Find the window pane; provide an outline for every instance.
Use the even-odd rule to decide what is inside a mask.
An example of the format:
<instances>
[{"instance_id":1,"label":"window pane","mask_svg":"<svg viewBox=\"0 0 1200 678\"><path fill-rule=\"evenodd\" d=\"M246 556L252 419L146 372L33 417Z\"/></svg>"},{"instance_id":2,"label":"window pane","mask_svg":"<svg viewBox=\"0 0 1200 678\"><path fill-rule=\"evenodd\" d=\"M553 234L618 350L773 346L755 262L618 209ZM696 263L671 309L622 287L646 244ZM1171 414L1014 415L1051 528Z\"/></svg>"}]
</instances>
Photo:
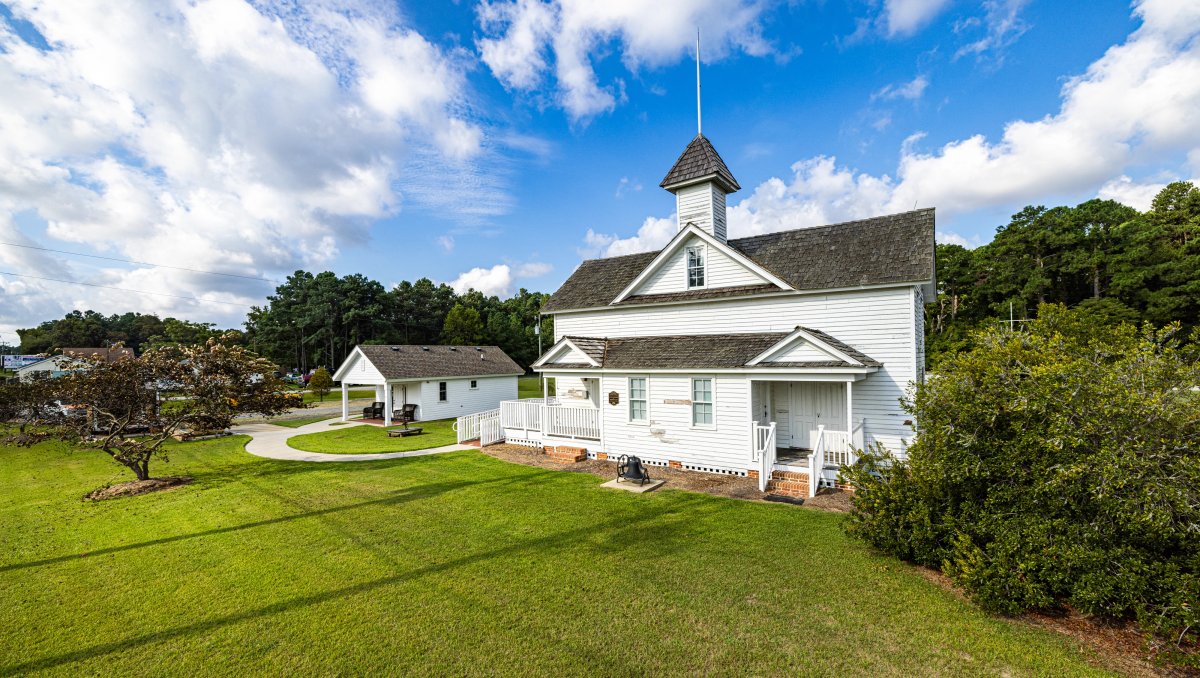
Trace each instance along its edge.
<instances>
[{"instance_id":1,"label":"window pane","mask_svg":"<svg viewBox=\"0 0 1200 678\"><path fill-rule=\"evenodd\" d=\"M630 401L630 416L631 420L642 421L646 419L646 405L645 401Z\"/></svg>"},{"instance_id":2,"label":"window pane","mask_svg":"<svg viewBox=\"0 0 1200 678\"><path fill-rule=\"evenodd\" d=\"M712 398L712 390L711 379L695 379L693 382L693 395L692 400L698 402L711 402Z\"/></svg>"},{"instance_id":3,"label":"window pane","mask_svg":"<svg viewBox=\"0 0 1200 678\"><path fill-rule=\"evenodd\" d=\"M635 399L644 400L646 397L646 386L644 378L637 378L633 379L630 379L630 398Z\"/></svg>"},{"instance_id":4,"label":"window pane","mask_svg":"<svg viewBox=\"0 0 1200 678\"><path fill-rule=\"evenodd\" d=\"M712 405L709 403L693 403L693 423L699 425L709 425L713 423L712 416Z\"/></svg>"}]
</instances>

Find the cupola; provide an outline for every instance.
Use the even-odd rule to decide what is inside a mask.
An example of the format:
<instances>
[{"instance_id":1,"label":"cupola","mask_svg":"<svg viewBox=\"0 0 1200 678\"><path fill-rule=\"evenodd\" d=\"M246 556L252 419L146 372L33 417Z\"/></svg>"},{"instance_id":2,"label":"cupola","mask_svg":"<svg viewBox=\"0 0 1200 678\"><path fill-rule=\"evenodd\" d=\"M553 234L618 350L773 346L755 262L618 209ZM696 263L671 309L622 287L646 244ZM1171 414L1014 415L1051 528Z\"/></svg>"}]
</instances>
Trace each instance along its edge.
<instances>
[{"instance_id":1,"label":"cupola","mask_svg":"<svg viewBox=\"0 0 1200 678\"><path fill-rule=\"evenodd\" d=\"M727 242L726 195L740 190L740 186L709 140L700 132L689 144L659 186L676 195L678 221L676 230L681 230L690 222L722 242Z\"/></svg>"}]
</instances>

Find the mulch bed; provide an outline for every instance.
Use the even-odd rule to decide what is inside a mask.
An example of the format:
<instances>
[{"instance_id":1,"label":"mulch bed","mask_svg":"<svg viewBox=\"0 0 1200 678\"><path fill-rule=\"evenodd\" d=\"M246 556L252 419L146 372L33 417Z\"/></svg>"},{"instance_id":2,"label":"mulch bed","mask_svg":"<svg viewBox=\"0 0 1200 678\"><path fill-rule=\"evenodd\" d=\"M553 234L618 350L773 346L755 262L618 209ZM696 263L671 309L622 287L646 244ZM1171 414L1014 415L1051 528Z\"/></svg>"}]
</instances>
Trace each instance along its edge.
<instances>
[{"instance_id":1,"label":"mulch bed","mask_svg":"<svg viewBox=\"0 0 1200 678\"><path fill-rule=\"evenodd\" d=\"M164 477L130 481L100 488L84 496L84 500L99 501L124 497L134 496L171 489L191 483L193 479L189 477Z\"/></svg>"},{"instance_id":2,"label":"mulch bed","mask_svg":"<svg viewBox=\"0 0 1200 678\"><path fill-rule=\"evenodd\" d=\"M757 480L745 477L707 473L653 466L647 468L653 479L666 481L665 487L737 499L763 501L766 495L758 490ZM518 445L498 444L482 448L483 453L502 460L536 467L576 473L587 473L607 479L616 478L618 465L613 460L602 461L590 459L572 464L564 464L552 461L539 450ZM803 506L807 508L837 512L848 512L850 505L849 495L841 492L823 491L817 497L805 499Z\"/></svg>"}]
</instances>

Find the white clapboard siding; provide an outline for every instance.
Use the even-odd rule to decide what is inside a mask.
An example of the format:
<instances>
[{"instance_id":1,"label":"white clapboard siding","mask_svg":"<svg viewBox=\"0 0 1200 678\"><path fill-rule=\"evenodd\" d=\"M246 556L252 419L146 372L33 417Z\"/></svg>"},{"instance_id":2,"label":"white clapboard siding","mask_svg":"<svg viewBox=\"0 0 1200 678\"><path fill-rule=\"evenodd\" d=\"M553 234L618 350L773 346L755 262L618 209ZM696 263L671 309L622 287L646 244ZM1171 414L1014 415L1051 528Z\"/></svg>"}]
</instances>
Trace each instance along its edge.
<instances>
[{"instance_id":1,"label":"white clapboard siding","mask_svg":"<svg viewBox=\"0 0 1200 678\"><path fill-rule=\"evenodd\" d=\"M689 222L715 237L721 241L726 241L726 204L724 192L710 181L683 188L676 192L677 204L678 226L681 231Z\"/></svg>"},{"instance_id":2,"label":"white clapboard siding","mask_svg":"<svg viewBox=\"0 0 1200 678\"><path fill-rule=\"evenodd\" d=\"M347 371L345 372L343 381L348 384L363 385L382 385L386 381L383 376L373 364L359 353L356 352L352 354L352 363Z\"/></svg>"},{"instance_id":3,"label":"white clapboard siding","mask_svg":"<svg viewBox=\"0 0 1200 678\"><path fill-rule=\"evenodd\" d=\"M694 375L650 375L648 385L648 422L636 424L628 422L628 375L607 375L602 378L601 390L607 395L601 399L604 436L604 448L611 458L625 454L636 455L646 460L665 463L670 461L743 473L752 467L752 436L749 405L749 381L744 377L727 377L698 373ZM714 427L696 428L691 426L691 376L714 378ZM620 396L618 405L609 405L607 394L614 391Z\"/></svg>"},{"instance_id":4,"label":"white clapboard siding","mask_svg":"<svg viewBox=\"0 0 1200 678\"><path fill-rule=\"evenodd\" d=\"M413 401L413 388L409 386L409 402L420 402L418 416L424 421L457 417L487 410L498 409L501 401L517 399L517 376L502 376L500 377L477 377L477 389L470 389L470 379L427 380L420 383L420 401ZM443 402L439 401L439 381L447 381L447 400Z\"/></svg>"},{"instance_id":5,"label":"white clapboard siding","mask_svg":"<svg viewBox=\"0 0 1200 678\"><path fill-rule=\"evenodd\" d=\"M914 327L914 295L912 287L892 288L752 299L735 299L704 303L621 308L555 315L555 334L606 337L769 332L789 332L799 325L817 328L851 345L884 364L884 368L853 385L854 418L866 418L866 445L876 440L897 452L902 452L913 432L904 422L910 418L899 408L899 400L905 395L908 385L916 380L917 345L924 338Z\"/></svg>"},{"instance_id":6,"label":"white clapboard siding","mask_svg":"<svg viewBox=\"0 0 1200 678\"><path fill-rule=\"evenodd\" d=\"M826 361L839 359L799 337L783 350L770 358L769 362L794 362L817 361Z\"/></svg>"},{"instance_id":7,"label":"white clapboard siding","mask_svg":"<svg viewBox=\"0 0 1200 678\"><path fill-rule=\"evenodd\" d=\"M694 237L689 240L664 263L661 267L632 293L636 295L681 292L687 290L686 258L688 246L700 246L704 248L706 262L705 289L765 284L766 280L726 254Z\"/></svg>"}]
</instances>

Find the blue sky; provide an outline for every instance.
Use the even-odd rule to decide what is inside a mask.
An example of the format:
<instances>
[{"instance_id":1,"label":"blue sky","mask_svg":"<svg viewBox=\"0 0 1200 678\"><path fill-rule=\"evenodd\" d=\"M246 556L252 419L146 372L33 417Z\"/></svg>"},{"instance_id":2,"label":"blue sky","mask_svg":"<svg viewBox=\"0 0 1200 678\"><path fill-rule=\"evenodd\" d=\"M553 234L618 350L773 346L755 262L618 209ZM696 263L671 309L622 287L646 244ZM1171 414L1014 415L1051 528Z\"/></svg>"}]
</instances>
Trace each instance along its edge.
<instances>
[{"instance_id":1,"label":"blue sky","mask_svg":"<svg viewBox=\"0 0 1200 678\"><path fill-rule=\"evenodd\" d=\"M670 235L673 199L656 185L695 132L694 66L690 42L698 25L703 35L704 128L744 188L730 198L732 236L809 226L920 207L937 207L941 240L978 246L1022 206L1114 197L1141 208L1166 181L1200 176L1199 9L1173 0L1074 3L1043 0L837 0L773 3L743 0L407 2L207 0L166 4L132 2L120 10L80 3L67 9L0 1L0 86L12 92L0 105L0 179L0 241L277 280L294 268L364 274L388 284L423 276L504 295L520 286L551 292L582 259L657 248ZM0 271L24 276L0 275L0 334L79 308L154 312L233 325L270 290L270 284L0 245ZM89 282L100 287L64 284L43 278Z\"/></svg>"}]
</instances>

